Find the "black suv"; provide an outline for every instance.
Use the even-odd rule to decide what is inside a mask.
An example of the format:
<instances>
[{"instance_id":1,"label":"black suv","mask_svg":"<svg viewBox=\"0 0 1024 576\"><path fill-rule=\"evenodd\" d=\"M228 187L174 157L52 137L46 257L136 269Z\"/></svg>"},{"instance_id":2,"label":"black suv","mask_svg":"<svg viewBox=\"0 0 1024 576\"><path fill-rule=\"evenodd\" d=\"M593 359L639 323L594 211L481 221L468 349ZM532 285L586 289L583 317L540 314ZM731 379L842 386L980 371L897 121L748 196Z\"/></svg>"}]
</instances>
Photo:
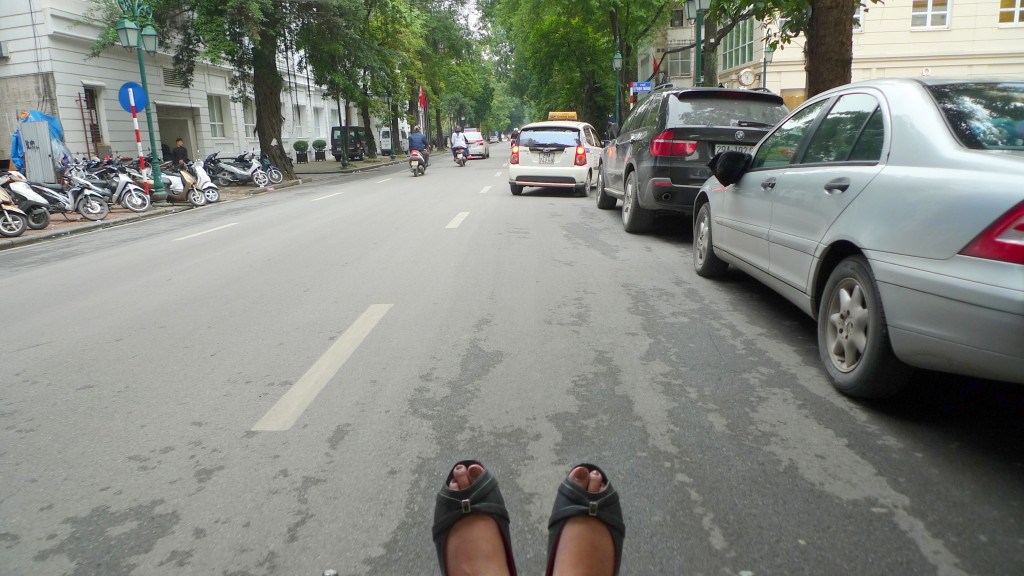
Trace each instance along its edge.
<instances>
[{"instance_id":1,"label":"black suv","mask_svg":"<svg viewBox=\"0 0 1024 576\"><path fill-rule=\"evenodd\" d=\"M344 130L348 130L348 148L347 150L348 160L362 160L365 156L365 150L363 132L363 128L356 126L334 126L331 130L331 151L336 161L341 161L342 155Z\"/></svg>"},{"instance_id":2,"label":"black suv","mask_svg":"<svg viewBox=\"0 0 1024 576\"><path fill-rule=\"evenodd\" d=\"M597 206L602 209L614 209L617 199L623 199L622 218L626 232L637 233L647 229L656 213L678 213L692 215L694 199L701 185L712 175L706 164L716 153L728 150L750 151L765 134L789 113L781 96L769 92L737 89L705 88L667 88L656 90L634 108L603 151L597 195Z\"/></svg>"}]
</instances>

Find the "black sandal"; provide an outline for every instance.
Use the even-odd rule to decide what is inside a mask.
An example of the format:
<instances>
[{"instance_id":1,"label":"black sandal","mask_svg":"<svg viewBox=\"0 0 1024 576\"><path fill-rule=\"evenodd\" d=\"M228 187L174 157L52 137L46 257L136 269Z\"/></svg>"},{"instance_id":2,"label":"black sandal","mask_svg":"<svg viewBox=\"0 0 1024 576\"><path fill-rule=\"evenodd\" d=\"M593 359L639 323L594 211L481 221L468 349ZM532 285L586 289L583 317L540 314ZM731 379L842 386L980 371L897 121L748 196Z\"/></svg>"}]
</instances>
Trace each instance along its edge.
<instances>
[{"instance_id":1,"label":"black sandal","mask_svg":"<svg viewBox=\"0 0 1024 576\"><path fill-rule=\"evenodd\" d=\"M581 488L567 475L559 487L549 522L548 564L546 574L551 576L558 544L564 524L571 518L581 516L595 517L607 526L612 536L615 550L615 566L614 575L618 575L621 562L625 528L618 494L612 486L607 474L597 466L585 462L571 468L570 473L578 467L584 467L591 471L596 470L602 474L605 484L602 492L592 493Z\"/></svg>"},{"instance_id":2,"label":"black sandal","mask_svg":"<svg viewBox=\"0 0 1024 576\"><path fill-rule=\"evenodd\" d=\"M496 521L503 538L508 569L511 576L517 576L512 550L509 529L510 519L496 479L485 466L483 474L464 490L453 490L448 487L450 482L454 479L454 468L459 465L469 466L475 464L483 466L480 462L473 460L465 460L455 464L449 474L443 487L437 495L434 514L433 535L441 571L444 576L448 574L445 559L445 550L448 534L457 521L469 514L476 513L488 515Z\"/></svg>"}]
</instances>

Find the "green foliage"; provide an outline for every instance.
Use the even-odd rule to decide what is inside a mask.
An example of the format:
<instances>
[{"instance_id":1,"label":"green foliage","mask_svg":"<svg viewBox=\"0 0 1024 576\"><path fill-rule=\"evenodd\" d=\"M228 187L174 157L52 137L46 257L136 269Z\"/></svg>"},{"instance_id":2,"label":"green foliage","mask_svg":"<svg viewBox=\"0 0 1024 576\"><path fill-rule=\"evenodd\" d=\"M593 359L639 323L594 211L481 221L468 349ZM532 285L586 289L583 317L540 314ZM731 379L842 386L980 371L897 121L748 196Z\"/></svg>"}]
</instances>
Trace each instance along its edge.
<instances>
[{"instance_id":1,"label":"green foliage","mask_svg":"<svg viewBox=\"0 0 1024 576\"><path fill-rule=\"evenodd\" d=\"M325 150L327 146L327 142L322 139L317 139L312 142L312 146L315 151L321 151Z\"/></svg>"},{"instance_id":2,"label":"green foliage","mask_svg":"<svg viewBox=\"0 0 1024 576\"><path fill-rule=\"evenodd\" d=\"M308 152L309 147L309 143L304 140L296 140L292 145L294 150L299 153L304 153Z\"/></svg>"}]
</instances>

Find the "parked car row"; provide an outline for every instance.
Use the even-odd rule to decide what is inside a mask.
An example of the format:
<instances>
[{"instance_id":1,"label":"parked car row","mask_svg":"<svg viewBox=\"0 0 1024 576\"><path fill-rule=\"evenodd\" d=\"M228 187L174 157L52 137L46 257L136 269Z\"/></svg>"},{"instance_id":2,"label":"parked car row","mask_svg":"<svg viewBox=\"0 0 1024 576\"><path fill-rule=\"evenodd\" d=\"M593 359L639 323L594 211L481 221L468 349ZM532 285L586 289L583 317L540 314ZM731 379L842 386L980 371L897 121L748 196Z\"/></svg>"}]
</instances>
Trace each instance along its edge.
<instances>
[{"instance_id":1,"label":"parked car row","mask_svg":"<svg viewBox=\"0 0 1024 576\"><path fill-rule=\"evenodd\" d=\"M593 182L598 209L612 209L621 198L623 228L629 233L643 232L658 214L684 214L693 228L693 262L698 275L714 279L733 265L784 296L817 322L819 351L824 367L838 391L856 398L885 398L900 392L915 367L1024 384L1024 144L1024 82L999 82L886 79L851 84L817 95L790 113L780 96L760 91L689 88L656 90L629 114L618 133L602 146L588 123L551 121L525 125L511 149L509 181L512 194L521 195L524 186L569 186L584 194Z\"/></svg>"}]
</instances>

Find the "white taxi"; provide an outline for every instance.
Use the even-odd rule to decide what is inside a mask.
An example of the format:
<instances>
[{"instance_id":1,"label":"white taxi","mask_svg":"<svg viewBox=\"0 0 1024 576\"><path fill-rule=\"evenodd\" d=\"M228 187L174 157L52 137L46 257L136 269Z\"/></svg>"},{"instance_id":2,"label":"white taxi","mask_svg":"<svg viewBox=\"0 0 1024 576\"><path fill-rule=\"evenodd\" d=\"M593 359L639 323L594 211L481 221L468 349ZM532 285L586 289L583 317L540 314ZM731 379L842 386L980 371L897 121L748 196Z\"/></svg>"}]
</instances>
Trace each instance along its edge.
<instances>
[{"instance_id":1,"label":"white taxi","mask_svg":"<svg viewBox=\"0 0 1024 576\"><path fill-rule=\"evenodd\" d=\"M589 123L574 121L545 121L528 124L521 129L517 141L513 142L509 161L508 178L512 195L520 195L525 187L555 187L572 188L581 196L587 196L600 174L599 166L603 149L596 132Z\"/></svg>"}]
</instances>

